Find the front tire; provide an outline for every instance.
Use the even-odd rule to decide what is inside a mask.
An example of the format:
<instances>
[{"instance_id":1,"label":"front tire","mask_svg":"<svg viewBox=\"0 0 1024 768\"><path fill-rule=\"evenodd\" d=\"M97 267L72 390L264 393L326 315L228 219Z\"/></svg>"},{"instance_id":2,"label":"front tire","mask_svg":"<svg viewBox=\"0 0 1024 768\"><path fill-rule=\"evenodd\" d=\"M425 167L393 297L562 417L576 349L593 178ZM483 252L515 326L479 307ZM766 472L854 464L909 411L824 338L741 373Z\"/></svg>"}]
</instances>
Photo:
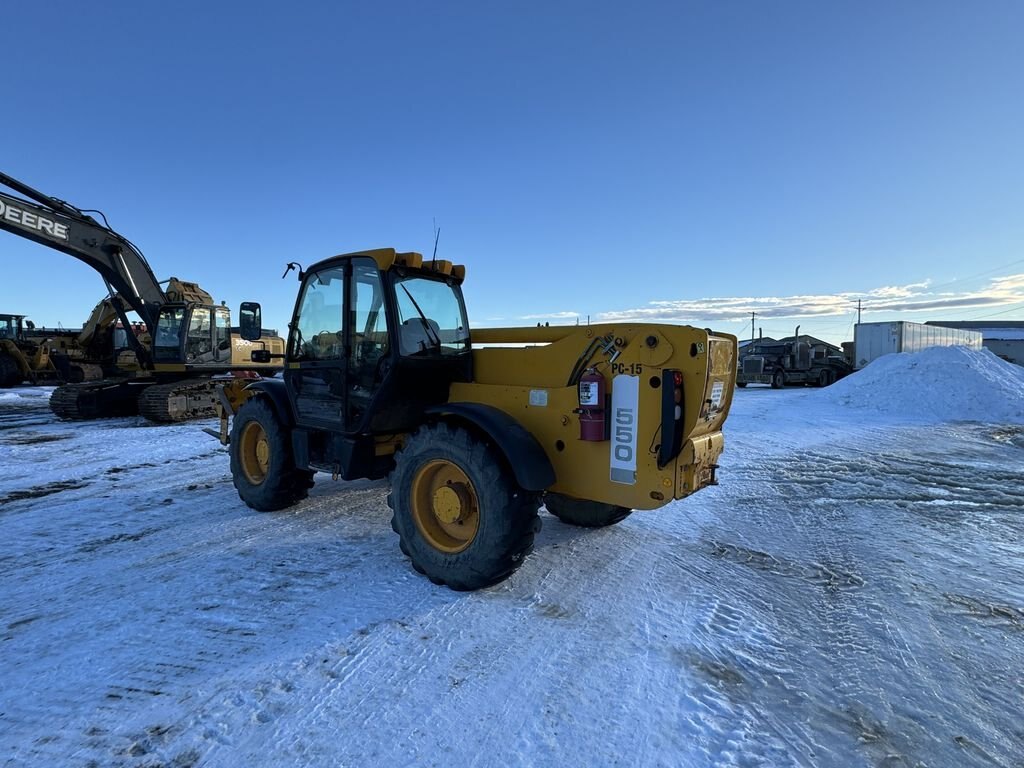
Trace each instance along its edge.
<instances>
[{"instance_id":1,"label":"front tire","mask_svg":"<svg viewBox=\"0 0 1024 768\"><path fill-rule=\"evenodd\" d=\"M737 381L736 386L740 388L744 388L747 386L747 382L738 382Z\"/></svg>"},{"instance_id":2,"label":"front tire","mask_svg":"<svg viewBox=\"0 0 1024 768\"><path fill-rule=\"evenodd\" d=\"M777 389L782 389L785 385L785 379L784 375L782 371L776 371L772 379L771 387Z\"/></svg>"},{"instance_id":3,"label":"front tire","mask_svg":"<svg viewBox=\"0 0 1024 768\"><path fill-rule=\"evenodd\" d=\"M233 420L230 442L230 466L235 487L241 499L250 507L259 511L276 511L293 505L306 497L313 484L313 472L296 469L289 436L265 397L257 396L244 403Z\"/></svg>"},{"instance_id":4,"label":"front tire","mask_svg":"<svg viewBox=\"0 0 1024 768\"><path fill-rule=\"evenodd\" d=\"M632 509L614 505L582 500L558 494L548 493L545 497L545 505L549 512L565 523L582 527L606 527L622 521L632 513Z\"/></svg>"},{"instance_id":5,"label":"front tire","mask_svg":"<svg viewBox=\"0 0 1024 768\"><path fill-rule=\"evenodd\" d=\"M389 479L392 488L387 501L393 512L392 527L399 536L400 550L409 557L414 568L434 582L460 591L479 589L501 581L517 570L533 547L534 535L540 528L537 495L520 488L504 457L495 447L464 429L442 424L422 427L408 439L396 458L396 466Z\"/></svg>"},{"instance_id":6,"label":"front tire","mask_svg":"<svg viewBox=\"0 0 1024 768\"><path fill-rule=\"evenodd\" d=\"M823 369L820 373L818 383L818 387L828 387L834 382L833 373L827 369Z\"/></svg>"}]
</instances>

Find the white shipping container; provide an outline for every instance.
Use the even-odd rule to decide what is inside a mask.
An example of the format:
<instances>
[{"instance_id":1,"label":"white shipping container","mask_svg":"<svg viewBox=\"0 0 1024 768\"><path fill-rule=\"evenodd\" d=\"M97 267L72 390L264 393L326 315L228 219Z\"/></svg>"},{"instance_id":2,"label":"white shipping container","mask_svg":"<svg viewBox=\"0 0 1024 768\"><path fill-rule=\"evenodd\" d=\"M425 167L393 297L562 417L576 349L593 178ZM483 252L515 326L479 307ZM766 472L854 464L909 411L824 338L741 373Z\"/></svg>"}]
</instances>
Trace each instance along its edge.
<instances>
[{"instance_id":1,"label":"white shipping container","mask_svg":"<svg viewBox=\"0 0 1024 768\"><path fill-rule=\"evenodd\" d=\"M982 349L983 334L973 330L949 328L902 321L892 322L860 323L855 326L855 368L859 369L876 359L886 354L902 352L917 352L929 347L940 346L964 346L974 349Z\"/></svg>"}]
</instances>

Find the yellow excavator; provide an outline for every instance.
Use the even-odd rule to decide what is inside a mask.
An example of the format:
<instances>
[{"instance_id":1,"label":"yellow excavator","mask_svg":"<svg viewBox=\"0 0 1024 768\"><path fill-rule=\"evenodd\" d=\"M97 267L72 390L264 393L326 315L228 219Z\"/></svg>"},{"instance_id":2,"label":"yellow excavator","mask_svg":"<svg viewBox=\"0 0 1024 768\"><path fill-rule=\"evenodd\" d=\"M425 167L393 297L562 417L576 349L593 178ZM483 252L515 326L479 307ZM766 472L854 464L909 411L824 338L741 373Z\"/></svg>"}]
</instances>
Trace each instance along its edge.
<instances>
[{"instance_id":1,"label":"yellow excavator","mask_svg":"<svg viewBox=\"0 0 1024 768\"><path fill-rule=\"evenodd\" d=\"M0 313L0 388L13 387L25 382L36 384L62 383L68 381L82 381L103 376L100 368L86 361L84 353L78 345L78 331L66 329L38 328L23 315Z\"/></svg>"},{"instance_id":2,"label":"yellow excavator","mask_svg":"<svg viewBox=\"0 0 1024 768\"><path fill-rule=\"evenodd\" d=\"M242 500L254 509L273 512L304 499L317 471L345 479L389 477L393 527L415 570L454 589L476 589L500 581L517 569L533 545L540 503L565 523L594 528L618 523L636 509L656 509L716 483L716 471L736 376L737 338L689 326L621 322L598 325L470 330L461 288L466 272L463 266L387 248L335 256L299 272L301 284L289 332L283 377L222 385L220 440L229 447L232 478ZM242 337L259 340L261 306L246 301L240 313Z\"/></svg>"},{"instance_id":3,"label":"yellow excavator","mask_svg":"<svg viewBox=\"0 0 1024 768\"><path fill-rule=\"evenodd\" d=\"M238 374L275 373L280 364L252 362L251 350L279 355L285 342L275 335L251 343L233 333L228 307L214 304L212 297L195 283L172 279L165 290L140 251L126 238L73 205L44 194L1 172L0 184L22 197L0 192L0 229L68 254L93 267L104 280L110 297L96 307L78 342L91 359L108 362L103 380L61 384L50 397L50 408L61 418L82 419L139 413L156 422L178 421L215 414L216 376ZM108 337L118 329L122 330L130 355L117 355ZM142 323L133 323L127 314L134 311Z\"/></svg>"}]
</instances>

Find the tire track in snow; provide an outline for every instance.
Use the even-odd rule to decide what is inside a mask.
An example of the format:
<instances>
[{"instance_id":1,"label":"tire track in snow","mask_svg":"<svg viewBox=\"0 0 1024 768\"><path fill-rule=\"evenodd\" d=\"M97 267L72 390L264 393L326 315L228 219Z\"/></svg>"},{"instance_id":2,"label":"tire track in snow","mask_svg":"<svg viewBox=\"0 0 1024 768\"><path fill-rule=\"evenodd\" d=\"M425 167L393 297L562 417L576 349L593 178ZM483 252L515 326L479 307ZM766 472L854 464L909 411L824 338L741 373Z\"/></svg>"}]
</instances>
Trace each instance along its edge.
<instances>
[{"instance_id":1,"label":"tire track in snow","mask_svg":"<svg viewBox=\"0 0 1024 768\"><path fill-rule=\"evenodd\" d=\"M750 495L768 501L767 508L789 510L785 517L757 516L758 528L745 528L755 539L743 545L718 545L717 551L743 567L785 579L800 578L809 569L823 566L827 574L852 574L852 589L835 589L832 577L817 594L787 587L774 593L772 611L788 618L783 635L824 638L804 662L808 671L791 676L791 686L812 701L827 701L836 691L835 705L807 713L778 711L787 720L812 722L802 753L842 764L858 752L867 760L886 760L893 764L915 764L925 754L947 754L958 729L968 728L967 741L978 746L968 764L986 749L988 757L1015 752L988 717L929 717L923 713L941 707L950 696L945 675L923 667L917 660L956 653L949 645L932 646L920 636L906 635L907 614L935 628L936 637L949 622L927 615L938 590L920 581L909 584L904 572L912 565L915 550L928 551L934 541L921 545L921 534L938 540L940 551L969 535L1001 541L1010 510L1017 506L1017 489L1003 484L1011 473L971 451L967 456L921 452L920 444L941 443L942 428L925 430L891 430L881 452L870 434L848 445L742 467L760 489ZM925 506L938 494L952 494L953 517L937 521ZM993 698L976 680L962 679L965 700ZM923 701L894 698L882 691L894 685L899 689L928 691ZM972 503L981 489L996 491L981 515ZM803 568L786 551L812 557ZM880 529L898 533L892 541L878 538ZM995 709L996 720L1010 709ZM865 486L878 489L865 496Z\"/></svg>"},{"instance_id":2,"label":"tire track in snow","mask_svg":"<svg viewBox=\"0 0 1024 768\"><path fill-rule=\"evenodd\" d=\"M156 699L181 699L182 688L217 675L231 660L259 656L290 641L281 624L300 632L306 615L327 609L322 603L367 552L351 547L353 528L335 512L317 515L315 499L292 515L262 516L243 509L229 486L206 497L207 504L233 509L227 516L207 518L209 511L181 506L130 511L120 523L130 532L83 540L62 530L51 532L56 551L47 554L48 573L32 573L32 566L20 569L27 582L3 598L12 605L36 603L33 614L13 623L20 643L5 646L5 661L41 685L40 695L29 701L6 701L0 709L9 732L33 733L52 723L52 711L76 712L88 701L102 719L117 719L128 708L146 711ZM102 729L81 721L79 730L92 733L90 754L102 762L129 749L140 759L150 751L131 735L99 733ZM13 754L37 757L67 755L63 737L14 748ZM75 601L104 605L104 612L84 622L68 620L76 614L60 593L72 593ZM61 679L60 669L47 669L47 658L60 658L61 668L90 668L91 690L80 691L81 678ZM223 486L223 466L188 476L191 485ZM354 491L352 502L382 510L382 489ZM74 510L75 517L101 516L102 501L88 498ZM57 585L44 584L57 563L63 564ZM202 564L204 587L196 591L195 565ZM166 521L162 528L143 527L153 516ZM198 606L187 598L192 592L206 597ZM388 543L383 520L372 520ZM159 491L180 497L182 487ZM166 601L177 589L186 599ZM386 553L388 548L373 542L373 551ZM356 521L357 529L380 512ZM37 509L36 528L45 519ZM274 539L280 536L286 543L275 546ZM350 560L348 573L339 563ZM323 565L310 568L310 559Z\"/></svg>"},{"instance_id":3,"label":"tire track in snow","mask_svg":"<svg viewBox=\"0 0 1024 768\"><path fill-rule=\"evenodd\" d=\"M22 564L0 590L10 640L4 642L6 688L0 691L0 748L12 764L226 765L474 763L500 757L503 764L680 764L821 765L925 760L930 764L1008 764L1023 751L1024 735L1012 717L1024 692L1011 649L1020 635L1011 621L978 615L967 606L1018 607L1021 559L1009 546L1020 538L1017 446L974 427L910 429L873 427L846 432L823 452L789 450L778 435L770 451L757 450L757 436L732 435L721 487L655 513L638 513L610 530L583 533L547 517L534 553L511 581L474 595L455 595L413 575L388 528L382 487L319 482L310 499L289 512L263 515L241 507L218 457L163 464L167 459L206 452L209 438L172 427L154 455L133 455L130 485L92 487L49 508L21 501L0 552ZM74 439L23 447L65 473L73 463L60 452ZM92 478L126 463L118 445L84 458ZM94 428L98 445L134 430L127 423ZM833 664L835 646L862 656L862 667ZM89 541L107 542L83 553L76 550ZM971 702L963 712L944 701ZM135 541L122 538L160 527Z\"/></svg>"}]
</instances>

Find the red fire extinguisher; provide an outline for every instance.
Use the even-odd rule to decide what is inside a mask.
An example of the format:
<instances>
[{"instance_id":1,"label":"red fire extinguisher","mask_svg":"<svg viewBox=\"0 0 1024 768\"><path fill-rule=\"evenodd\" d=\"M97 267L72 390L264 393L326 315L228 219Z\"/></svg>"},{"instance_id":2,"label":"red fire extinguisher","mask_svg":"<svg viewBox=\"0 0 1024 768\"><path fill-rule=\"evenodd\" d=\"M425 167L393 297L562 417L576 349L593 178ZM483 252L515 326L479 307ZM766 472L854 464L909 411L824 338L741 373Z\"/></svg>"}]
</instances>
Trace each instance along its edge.
<instances>
[{"instance_id":1,"label":"red fire extinguisher","mask_svg":"<svg viewBox=\"0 0 1024 768\"><path fill-rule=\"evenodd\" d=\"M606 418L605 403L606 385L604 377L593 368L589 368L579 380L578 385L579 407L576 411L580 418L580 439L588 441L603 441L605 437L605 422Z\"/></svg>"}]
</instances>

